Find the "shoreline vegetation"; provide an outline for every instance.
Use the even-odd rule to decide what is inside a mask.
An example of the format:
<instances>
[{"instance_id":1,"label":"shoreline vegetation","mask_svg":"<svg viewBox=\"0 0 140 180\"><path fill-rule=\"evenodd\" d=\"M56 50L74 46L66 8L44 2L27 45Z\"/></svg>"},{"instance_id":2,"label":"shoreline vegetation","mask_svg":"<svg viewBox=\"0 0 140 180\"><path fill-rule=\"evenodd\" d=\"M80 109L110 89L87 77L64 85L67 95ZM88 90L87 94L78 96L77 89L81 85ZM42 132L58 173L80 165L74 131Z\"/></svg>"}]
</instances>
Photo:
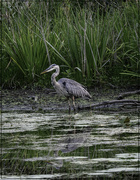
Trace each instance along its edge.
<instances>
[{"instance_id":1,"label":"shoreline vegetation","mask_svg":"<svg viewBox=\"0 0 140 180\"><path fill-rule=\"evenodd\" d=\"M44 86L51 87L50 75L41 76L40 73L50 65L54 63L60 65L61 70L59 78L66 77L77 81L91 88L95 86L105 85L109 84L113 87L130 86L136 86L138 90L138 82L140 75L139 51L138 12L138 1L129 2L129 1L119 3L116 1L98 1L94 2L90 1L60 1L45 1L43 0L39 2L35 0L31 1L11 1L2 1L2 38L1 42L2 46L2 60L1 73L2 75L1 88L25 88L42 87Z\"/></svg>"}]
</instances>

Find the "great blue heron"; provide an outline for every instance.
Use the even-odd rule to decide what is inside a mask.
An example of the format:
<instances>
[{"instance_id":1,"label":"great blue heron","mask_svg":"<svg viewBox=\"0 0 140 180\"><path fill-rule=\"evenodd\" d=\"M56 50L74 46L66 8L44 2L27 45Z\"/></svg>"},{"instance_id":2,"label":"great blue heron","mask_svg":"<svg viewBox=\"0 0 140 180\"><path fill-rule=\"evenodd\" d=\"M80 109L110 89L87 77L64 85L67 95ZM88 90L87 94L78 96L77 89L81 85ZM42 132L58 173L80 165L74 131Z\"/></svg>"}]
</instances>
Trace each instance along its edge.
<instances>
[{"instance_id":1,"label":"great blue heron","mask_svg":"<svg viewBox=\"0 0 140 180\"><path fill-rule=\"evenodd\" d=\"M62 78L57 81L56 80L55 78L59 75L60 71L60 69L58 65L54 64L51 65L45 70L40 74L44 74L44 73L52 71L52 70L56 70L57 71L53 73L51 77L51 82L53 86L57 93L64 96L68 99L69 109L69 114L71 111L70 97L72 100L74 112L76 112L75 99L75 98L82 97L86 97L91 99L91 95L87 92L88 91L84 89L83 85L71 79L66 78Z\"/></svg>"}]
</instances>

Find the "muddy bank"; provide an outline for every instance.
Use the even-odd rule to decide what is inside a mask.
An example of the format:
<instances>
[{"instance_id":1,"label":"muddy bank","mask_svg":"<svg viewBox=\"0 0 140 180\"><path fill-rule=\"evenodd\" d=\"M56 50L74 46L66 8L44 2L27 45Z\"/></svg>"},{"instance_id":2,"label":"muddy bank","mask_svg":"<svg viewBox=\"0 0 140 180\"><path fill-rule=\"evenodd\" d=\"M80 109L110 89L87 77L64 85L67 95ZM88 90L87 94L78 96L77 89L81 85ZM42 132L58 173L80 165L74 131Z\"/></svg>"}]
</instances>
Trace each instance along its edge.
<instances>
[{"instance_id":1,"label":"muddy bank","mask_svg":"<svg viewBox=\"0 0 140 180\"><path fill-rule=\"evenodd\" d=\"M1 97L2 102L1 105L2 112L10 111L14 111L35 112L41 112L64 111L68 111L68 105L67 101L65 97L59 97L56 93L54 89L33 90L23 90L19 89L21 90L2 90ZM90 101L79 98L76 101L77 108L80 110L81 109L77 107L80 107L85 106L93 104L101 103L105 101L115 100L121 93L127 92L127 90L125 89L100 89L96 88L94 89L90 89L89 91L92 96L92 98ZM137 112L140 110L140 106L139 105L129 106L121 108L115 104L113 105L99 108L95 108L94 111L100 111L121 112ZM133 95L129 97L125 98L126 99L135 100L139 100L139 95L137 94L138 95Z\"/></svg>"}]
</instances>

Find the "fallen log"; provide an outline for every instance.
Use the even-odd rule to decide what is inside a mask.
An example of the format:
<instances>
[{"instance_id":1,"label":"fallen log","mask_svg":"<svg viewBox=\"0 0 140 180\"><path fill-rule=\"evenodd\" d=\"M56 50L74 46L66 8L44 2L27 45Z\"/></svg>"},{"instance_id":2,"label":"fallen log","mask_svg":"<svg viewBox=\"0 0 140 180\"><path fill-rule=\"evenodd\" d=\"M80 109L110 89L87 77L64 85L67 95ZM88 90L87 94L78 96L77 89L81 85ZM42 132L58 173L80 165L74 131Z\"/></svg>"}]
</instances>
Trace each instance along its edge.
<instances>
[{"instance_id":1,"label":"fallen log","mask_svg":"<svg viewBox=\"0 0 140 180\"><path fill-rule=\"evenodd\" d=\"M140 94L140 90L135 90L137 91L126 92L121 94L116 98L119 100L125 98L123 97L127 97L135 94Z\"/></svg>"},{"instance_id":2,"label":"fallen log","mask_svg":"<svg viewBox=\"0 0 140 180\"><path fill-rule=\"evenodd\" d=\"M79 110L86 109L98 109L110 107L110 105L112 105L113 103L114 107L117 103L119 105L120 104L124 106L125 105L130 105L130 104L134 106L140 106L140 101L136 100L130 100L124 99L126 100L119 100L105 101L100 103L94 104L85 105L79 106L78 107Z\"/></svg>"}]
</instances>

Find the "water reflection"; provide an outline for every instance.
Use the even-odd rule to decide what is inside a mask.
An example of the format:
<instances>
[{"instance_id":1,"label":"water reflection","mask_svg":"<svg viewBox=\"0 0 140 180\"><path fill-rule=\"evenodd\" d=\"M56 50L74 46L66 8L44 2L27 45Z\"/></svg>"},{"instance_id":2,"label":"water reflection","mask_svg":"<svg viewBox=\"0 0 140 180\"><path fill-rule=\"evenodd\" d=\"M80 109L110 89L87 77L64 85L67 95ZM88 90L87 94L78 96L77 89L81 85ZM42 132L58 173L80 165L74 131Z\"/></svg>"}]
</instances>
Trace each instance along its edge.
<instances>
[{"instance_id":1,"label":"water reflection","mask_svg":"<svg viewBox=\"0 0 140 180\"><path fill-rule=\"evenodd\" d=\"M79 114L70 116L66 114L58 113L59 114L49 113L34 113L26 114L13 112L15 113L3 113L2 126L2 139L3 147L2 152L3 162L2 173L4 178L9 177L5 175L22 175L22 177L29 177L29 173L40 178L45 176L49 178L62 177L67 178L72 176L74 178L82 177L86 178L90 177L99 177L105 175L109 177L117 176L119 172L124 173L124 177L133 173L137 176L138 170L138 122L137 117L131 116L130 126L126 127L121 123L121 119L124 119L128 116L118 115L97 115L93 113L88 114L83 112Z\"/></svg>"},{"instance_id":2,"label":"water reflection","mask_svg":"<svg viewBox=\"0 0 140 180\"><path fill-rule=\"evenodd\" d=\"M64 144L64 148L62 144L62 147L64 149L60 149L63 153L67 153L75 150L79 147L84 145L82 144L86 141L86 137L85 139L83 135L83 137L79 136L81 137L77 137L73 138L75 137L70 137L66 138L63 142Z\"/></svg>"}]
</instances>

